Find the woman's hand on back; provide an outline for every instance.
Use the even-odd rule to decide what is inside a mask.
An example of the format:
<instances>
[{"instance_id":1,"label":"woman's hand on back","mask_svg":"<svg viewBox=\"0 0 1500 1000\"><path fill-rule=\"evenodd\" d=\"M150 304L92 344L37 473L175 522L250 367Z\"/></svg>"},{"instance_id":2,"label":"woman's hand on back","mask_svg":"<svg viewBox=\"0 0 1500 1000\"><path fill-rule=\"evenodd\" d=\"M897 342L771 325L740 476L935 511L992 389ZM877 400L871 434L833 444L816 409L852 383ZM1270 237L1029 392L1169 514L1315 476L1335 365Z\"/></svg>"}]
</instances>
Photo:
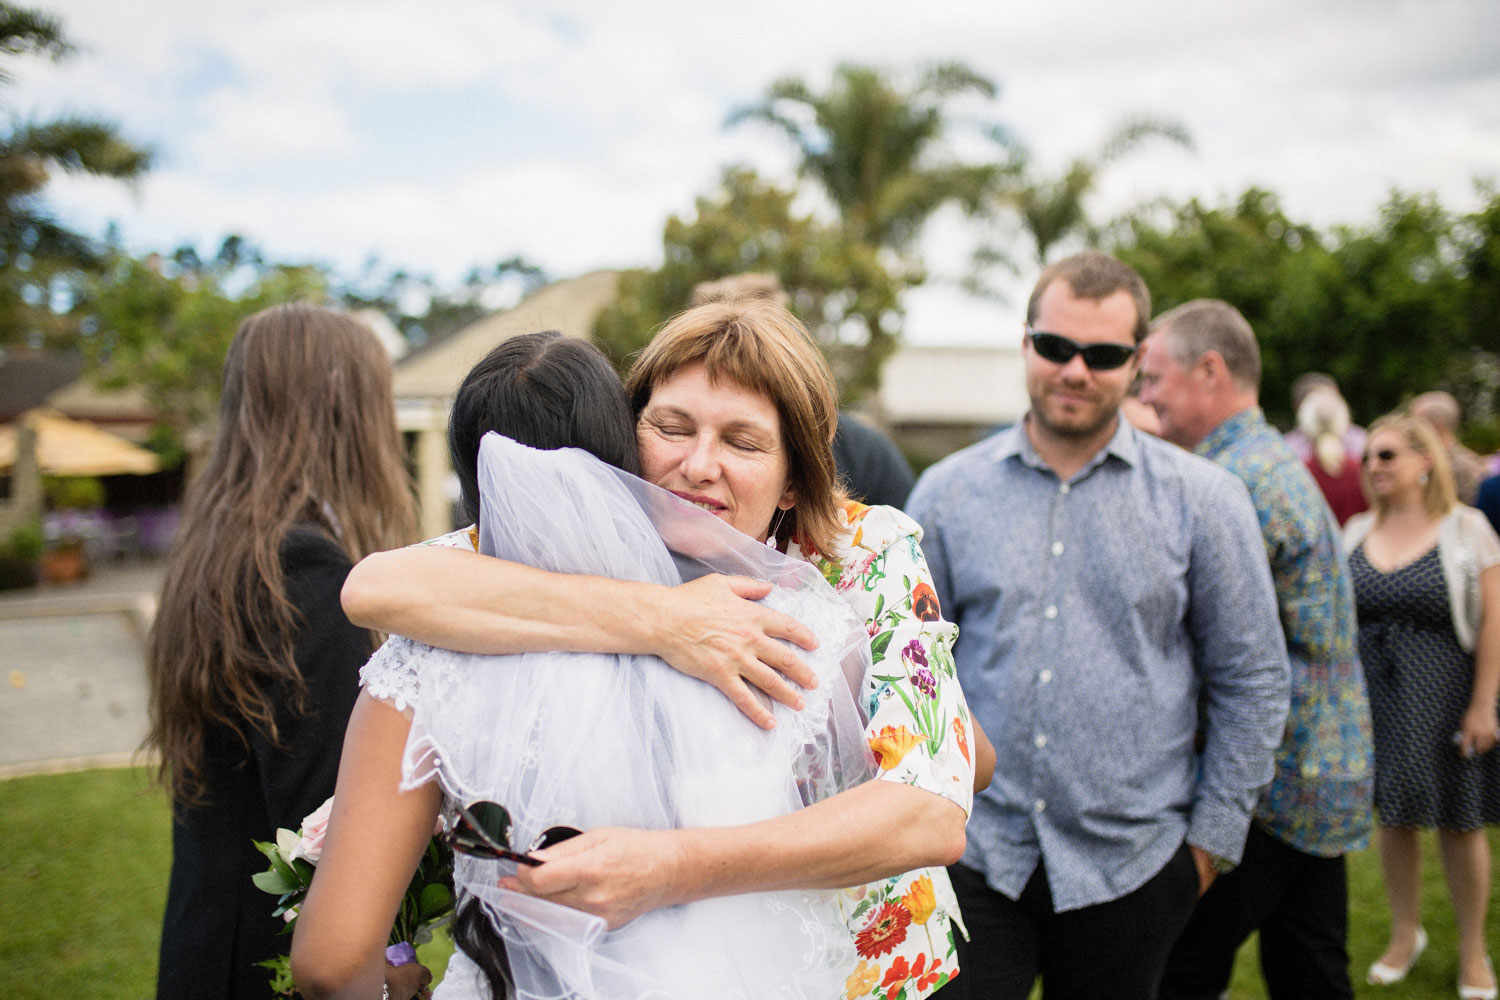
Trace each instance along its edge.
<instances>
[{"instance_id":1,"label":"woman's hand on back","mask_svg":"<svg viewBox=\"0 0 1500 1000\"><path fill-rule=\"evenodd\" d=\"M516 875L500 880L501 886L602 917L613 930L658 907L689 901L682 894L686 855L672 831L619 828L597 828L534 854L545 863L535 866L519 866Z\"/></svg>"},{"instance_id":2,"label":"woman's hand on back","mask_svg":"<svg viewBox=\"0 0 1500 1000\"><path fill-rule=\"evenodd\" d=\"M804 649L815 649L818 641L810 630L789 616L754 602L770 593L771 584L744 577L713 574L669 589L657 610L660 643L655 652L677 671L710 684L725 694L749 718L764 729L774 725L771 710L757 697L756 690L793 709L800 709L804 703L798 688L814 688L818 682L810 667L795 651L777 640L784 639Z\"/></svg>"}]
</instances>

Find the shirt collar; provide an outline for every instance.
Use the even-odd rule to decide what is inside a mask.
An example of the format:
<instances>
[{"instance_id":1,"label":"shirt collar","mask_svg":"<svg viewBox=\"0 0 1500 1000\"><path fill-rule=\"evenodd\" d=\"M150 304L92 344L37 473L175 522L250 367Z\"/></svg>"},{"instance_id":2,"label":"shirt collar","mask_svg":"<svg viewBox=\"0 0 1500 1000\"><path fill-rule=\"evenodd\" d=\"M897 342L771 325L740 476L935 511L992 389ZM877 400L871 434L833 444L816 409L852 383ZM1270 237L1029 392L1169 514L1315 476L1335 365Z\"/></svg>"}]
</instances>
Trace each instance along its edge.
<instances>
[{"instance_id":1,"label":"shirt collar","mask_svg":"<svg viewBox=\"0 0 1500 1000\"><path fill-rule=\"evenodd\" d=\"M1118 414L1116 430L1111 438L1085 465L1072 479L1078 479L1088 474L1108 457L1112 456L1131 466L1138 464L1139 448L1135 430L1123 414ZM1025 426L1030 417L1030 412L997 437L993 458L998 463L1014 456L1029 467L1050 472L1050 468L1036 451L1025 431Z\"/></svg>"},{"instance_id":2,"label":"shirt collar","mask_svg":"<svg viewBox=\"0 0 1500 1000\"><path fill-rule=\"evenodd\" d=\"M1193 449L1195 454L1211 459L1236 441L1265 426L1266 422L1261 407L1252 406L1224 420L1217 426Z\"/></svg>"}]
</instances>

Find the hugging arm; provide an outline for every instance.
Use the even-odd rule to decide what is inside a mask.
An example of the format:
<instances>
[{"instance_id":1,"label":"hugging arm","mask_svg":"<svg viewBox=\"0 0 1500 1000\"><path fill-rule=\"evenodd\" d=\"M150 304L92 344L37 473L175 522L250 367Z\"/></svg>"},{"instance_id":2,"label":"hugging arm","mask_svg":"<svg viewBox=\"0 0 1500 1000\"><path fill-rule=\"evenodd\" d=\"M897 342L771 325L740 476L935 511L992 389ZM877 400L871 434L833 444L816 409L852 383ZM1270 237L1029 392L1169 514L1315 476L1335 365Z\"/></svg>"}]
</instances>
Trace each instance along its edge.
<instances>
[{"instance_id":1,"label":"hugging arm","mask_svg":"<svg viewBox=\"0 0 1500 1000\"><path fill-rule=\"evenodd\" d=\"M301 994L312 1000L379 997L388 972L391 996L405 1000L426 982L409 980L421 974L407 966L397 970L385 965L384 951L400 902L432 835L442 796L435 781L408 792L399 791L402 755L410 725L404 713L361 692L348 724L324 850L295 927L291 956L294 979Z\"/></svg>"},{"instance_id":2,"label":"hugging arm","mask_svg":"<svg viewBox=\"0 0 1500 1000\"><path fill-rule=\"evenodd\" d=\"M521 870L502 885L602 916L614 928L658 907L739 893L801 888L835 888L858 884L932 865L947 865L963 854L965 814L959 805L927 791L895 782L873 780L792 813L744 826L672 830L596 829L537 854L546 864Z\"/></svg>"},{"instance_id":3,"label":"hugging arm","mask_svg":"<svg viewBox=\"0 0 1500 1000\"><path fill-rule=\"evenodd\" d=\"M683 673L714 685L756 724L769 728L773 716L755 697L754 688L791 708L802 707L797 687L815 684L811 668L778 638L810 650L818 643L812 632L789 616L754 603L769 592L771 585L744 577L713 575L677 586L550 572L465 550L438 545L420 545L368 555L350 572L342 593L343 608L352 622L456 651L492 654L553 651L653 654Z\"/></svg>"},{"instance_id":4,"label":"hugging arm","mask_svg":"<svg viewBox=\"0 0 1500 1000\"><path fill-rule=\"evenodd\" d=\"M968 735L970 716L954 675L951 649L956 627L942 619L931 594L931 577L916 540L916 526L893 511L875 512L855 537L895 536L852 554L837 589L872 633L872 669L866 680L869 719L865 733L879 765L879 777L787 815L737 827L656 831L600 829L547 850L548 864L516 874L510 886L598 914L615 927L658 906L747 891L852 886L930 866L952 864L962 855L975 775Z\"/></svg>"}]
</instances>

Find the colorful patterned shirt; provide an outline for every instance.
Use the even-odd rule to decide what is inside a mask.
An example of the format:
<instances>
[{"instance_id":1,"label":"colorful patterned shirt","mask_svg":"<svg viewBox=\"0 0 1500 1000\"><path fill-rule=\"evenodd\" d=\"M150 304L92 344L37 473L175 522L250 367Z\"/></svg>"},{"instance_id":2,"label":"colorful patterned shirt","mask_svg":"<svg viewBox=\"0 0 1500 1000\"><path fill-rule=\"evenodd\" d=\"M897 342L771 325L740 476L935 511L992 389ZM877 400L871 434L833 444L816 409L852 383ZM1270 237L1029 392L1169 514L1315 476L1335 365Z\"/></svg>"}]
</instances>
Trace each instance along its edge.
<instances>
[{"instance_id":1,"label":"colorful patterned shirt","mask_svg":"<svg viewBox=\"0 0 1500 1000\"><path fill-rule=\"evenodd\" d=\"M1259 799L1254 818L1275 837L1305 853L1331 857L1368 846L1372 817L1373 767L1371 721L1363 673L1357 652L1357 623L1352 583L1336 522L1314 480L1256 407L1225 420L1197 445L1196 452L1226 468L1245 483L1258 516L1269 560L1290 661L1291 705L1284 739L1277 751L1274 778Z\"/></svg>"},{"instance_id":2,"label":"colorful patterned shirt","mask_svg":"<svg viewBox=\"0 0 1500 1000\"><path fill-rule=\"evenodd\" d=\"M898 509L849 502L843 510L848 532L827 555L793 541L787 554L809 560L864 621L871 638L873 668L864 685L862 711L868 712L867 737L879 767L878 780L897 781L933 792L970 811L973 799L972 721L958 682L952 652L958 627L943 618L920 543L921 528ZM962 925L958 906L945 869L930 867L842 892L859 962L846 981L845 998L873 997L877 1000L921 1000L949 981L957 972L953 931Z\"/></svg>"}]
</instances>

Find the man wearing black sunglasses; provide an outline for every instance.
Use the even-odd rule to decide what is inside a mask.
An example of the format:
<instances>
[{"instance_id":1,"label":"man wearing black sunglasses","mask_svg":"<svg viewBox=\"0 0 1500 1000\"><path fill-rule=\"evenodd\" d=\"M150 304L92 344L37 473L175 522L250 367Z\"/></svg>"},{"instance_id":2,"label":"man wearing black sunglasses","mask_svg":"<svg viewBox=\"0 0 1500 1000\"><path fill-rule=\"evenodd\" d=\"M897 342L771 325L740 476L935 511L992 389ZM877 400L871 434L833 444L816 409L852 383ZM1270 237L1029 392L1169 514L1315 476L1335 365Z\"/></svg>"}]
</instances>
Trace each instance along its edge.
<instances>
[{"instance_id":1,"label":"man wearing black sunglasses","mask_svg":"<svg viewBox=\"0 0 1500 1000\"><path fill-rule=\"evenodd\" d=\"M1197 299L1155 319L1142 364L1142 399L1157 410L1164 438L1218 463L1244 481L1256 508L1272 570L1289 656L1293 707L1272 780L1260 796L1240 867L1216 880L1200 902L1169 959L1161 994L1163 1000L1217 997L1227 990L1237 950L1252 932L1259 931L1261 965L1272 1000L1304 997L1353 998L1348 971L1345 853L1368 846L1373 792L1371 719L1357 647L1357 624L1351 579L1335 519L1308 470L1265 419L1259 407L1260 353L1252 328L1236 308L1222 301Z\"/></svg>"},{"instance_id":2,"label":"man wearing black sunglasses","mask_svg":"<svg viewBox=\"0 0 1500 1000\"><path fill-rule=\"evenodd\" d=\"M1137 346L1147 333L1150 297L1137 273L1108 255L1089 251L1045 269L1029 299L1023 351L1031 409L1021 423L934 466L919 481L908 508L926 530L923 543L943 608L962 630L955 651L960 681L998 756L994 783L975 800L963 861L949 870L971 938L958 946L963 972L947 989L963 996L1025 1000L1039 974L1048 998L1154 998L1168 953L1219 859L1238 860L1257 790L1268 778L1287 709L1285 650L1257 520L1241 483L1212 464L1130 427L1118 411L1139 365ZM1193 752L1199 688L1206 692L1211 726L1201 757Z\"/></svg>"}]
</instances>

